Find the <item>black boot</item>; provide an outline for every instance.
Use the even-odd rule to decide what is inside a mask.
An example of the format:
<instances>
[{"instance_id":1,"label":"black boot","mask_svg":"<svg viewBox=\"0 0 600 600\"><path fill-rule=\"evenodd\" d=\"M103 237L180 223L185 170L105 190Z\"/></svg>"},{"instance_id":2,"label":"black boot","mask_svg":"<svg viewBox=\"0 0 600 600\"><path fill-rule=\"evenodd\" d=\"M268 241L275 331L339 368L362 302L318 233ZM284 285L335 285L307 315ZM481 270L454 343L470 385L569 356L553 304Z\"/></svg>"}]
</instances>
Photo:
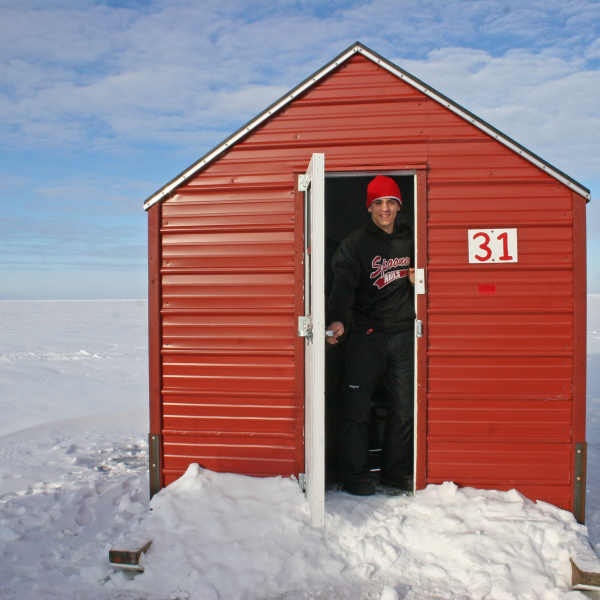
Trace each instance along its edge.
<instances>
[{"instance_id":1,"label":"black boot","mask_svg":"<svg viewBox=\"0 0 600 600\"><path fill-rule=\"evenodd\" d=\"M367 478L363 479L345 481L344 486L345 491L353 495L360 496L370 496L375 494L375 487L371 481Z\"/></svg>"},{"instance_id":2,"label":"black boot","mask_svg":"<svg viewBox=\"0 0 600 600\"><path fill-rule=\"evenodd\" d=\"M413 475L407 475L394 478L388 478L384 476L381 476L380 483L384 486L401 490L406 491L413 491Z\"/></svg>"}]
</instances>

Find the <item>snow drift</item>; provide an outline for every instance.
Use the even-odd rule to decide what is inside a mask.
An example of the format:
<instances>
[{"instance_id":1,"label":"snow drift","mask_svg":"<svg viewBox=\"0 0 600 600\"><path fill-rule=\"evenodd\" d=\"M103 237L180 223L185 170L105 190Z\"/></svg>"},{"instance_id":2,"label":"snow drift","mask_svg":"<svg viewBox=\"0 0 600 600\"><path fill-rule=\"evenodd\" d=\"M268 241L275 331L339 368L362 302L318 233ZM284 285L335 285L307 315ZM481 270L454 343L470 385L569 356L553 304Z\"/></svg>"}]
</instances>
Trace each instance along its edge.
<instances>
[{"instance_id":1,"label":"snow drift","mask_svg":"<svg viewBox=\"0 0 600 600\"><path fill-rule=\"evenodd\" d=\"M131 580L124 574L114 574L105 586L115 589L125 589L160 598L178 597L202 600L244 600L263 598L295 598L302 592L319 598L362 597L369 592L392 588L399 597L424 598L428 597L506 599L516 598L539 599L559 598L569 594L571 579L570 554L591 552L585 527L576 523L572 514L545 503L534 503L515 491L503 492L459 488L451 483L429 487L415 496L357 498L341 492L327 494L325 529L311 527L307 504L296 481L279 478L260 479L231 474L219 474L191 465L185 475L155 496L150 505L153 511L138 525L136 534L153 541L144 559L145 572Z\"/></svg>"}]
</instances>

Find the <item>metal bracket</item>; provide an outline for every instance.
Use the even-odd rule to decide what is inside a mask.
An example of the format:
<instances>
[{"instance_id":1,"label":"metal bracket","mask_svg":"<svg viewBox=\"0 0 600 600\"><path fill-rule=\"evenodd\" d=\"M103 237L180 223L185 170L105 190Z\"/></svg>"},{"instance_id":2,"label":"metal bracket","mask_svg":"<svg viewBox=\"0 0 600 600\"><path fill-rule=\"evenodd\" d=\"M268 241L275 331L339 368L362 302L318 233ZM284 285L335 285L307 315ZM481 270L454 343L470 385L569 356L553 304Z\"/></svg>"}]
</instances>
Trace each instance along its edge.
<instances>
[{"instance_id":1,"label":"metal bracket","mask_svg":"<svg viewBox=\"0 0 600 600\"><path fill-rule=\"evenodd\" d=\"M415 269L415 285L416 295L426 294L425 279L425 269Z\"/></svg>"},{"instance_id":2,"label":"metal bracket","mask_svg":"<svg viewBox=\"0 0 600 600\"><path fill-rule=\"evenodd\" d=\"M313 337L312 328L312 318L309 316L298 316L298 337L307 337L311 342Z\"/></svg>"},{"instance_id":3,"label":"metal bracket","mask_svg":"<svg viewBox=\"0 0 600 600\"><path fill-rule=\"evenodd\" d=\"M300 174L298 177L298 191L301 192L306 192L308 189L310 182L310 178L305 175L307 174Z\"/></svg>"},{"instance_id":4,"label":"metal bracket","mask_svg":"<svg viewBox=\"0 0 600 600\"><path fill-rule=\"evenodd\" d=\"M304 473L299 473L298 483L303 492L307 491L306 490L306 474Z\"/></svg>"},{"instance_id":5,"label":"metal bracket","mask_svg":"<svg viewBox=\"0 0 600 600\"><path fill-rule=\"evenodd\" d=\"M587 452L587 442L575 444L575 461L574 484L573 513L577 521L582 524L585 524L586 476Z\"/></svg>"},{"instance_id":6,"label":"metal bracket","mask_svg":"<svg viewBox=\"0 0 600 600\"><path fill-rule=\"evenodd\" d=\"M162 489L161 481L161 467L160 460L161 436L158 434L149 434L149 467L150 499Z\"/></svg>"}]
</instances>

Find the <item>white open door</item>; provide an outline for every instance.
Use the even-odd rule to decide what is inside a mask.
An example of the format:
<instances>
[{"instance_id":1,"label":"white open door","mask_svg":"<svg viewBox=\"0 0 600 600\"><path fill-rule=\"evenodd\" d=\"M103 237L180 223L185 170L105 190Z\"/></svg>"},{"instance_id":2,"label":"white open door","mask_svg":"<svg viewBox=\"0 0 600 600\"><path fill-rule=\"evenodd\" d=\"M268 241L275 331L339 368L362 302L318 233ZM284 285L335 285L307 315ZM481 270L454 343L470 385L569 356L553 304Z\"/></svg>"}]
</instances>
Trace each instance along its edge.
<instances>
[{"instance_id":1,"label":"white open door","mask_svg":"<svg viewBox=\"0 0 600 600\"><path fill-rule=\"evenodd\" d=\"M305 275L304 299L305 303L305 316L299 325L299 335L305 335L305 450L306 494L310 509L312 522L315 527L324 527L325 461L325 340L324 240L325 236L324 199L324 153L314 153L312 157L305 175L300 177L300 190L304 191L305 203L304 253Z\"/></svg>"}]
</instances>

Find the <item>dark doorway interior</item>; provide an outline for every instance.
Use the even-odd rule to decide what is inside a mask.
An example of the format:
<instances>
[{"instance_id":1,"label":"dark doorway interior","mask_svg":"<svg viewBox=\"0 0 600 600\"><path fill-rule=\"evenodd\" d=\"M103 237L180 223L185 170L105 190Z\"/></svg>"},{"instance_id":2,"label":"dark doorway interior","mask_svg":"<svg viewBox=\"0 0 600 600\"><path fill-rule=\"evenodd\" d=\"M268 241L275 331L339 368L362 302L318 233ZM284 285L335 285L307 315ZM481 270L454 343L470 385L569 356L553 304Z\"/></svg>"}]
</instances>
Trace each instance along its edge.
<instances>
[{"instance_id":1,"label":"dark doorway interior","mask_svg":"<svg viewBox=\"0 0 600 600\"><path fill-rule=\"evenodd\" d=\"M325 286L326 301L330 293L333 279L331 260L342 240L355 230L361 227L372 218L366 207L367 186L375 175L360 175L358 176L326 176L325 183ZM341 390L344 378L345 362L345 346L343 337L338 345L327 345L326 351L325 380L326 402L325 407L326 445L326 486L331 487L342 482L338 467L338 437L341 408ZM379 472L379 459L386 412L383 390L377 392L374 398L371 431L371 467L374 474ZM410 175L387 175L394 179L400 188L402 199L402 208L397 217L396 223L403 223L413 229L414 225L414 177Z\"/></svg>"}]
</instances>

